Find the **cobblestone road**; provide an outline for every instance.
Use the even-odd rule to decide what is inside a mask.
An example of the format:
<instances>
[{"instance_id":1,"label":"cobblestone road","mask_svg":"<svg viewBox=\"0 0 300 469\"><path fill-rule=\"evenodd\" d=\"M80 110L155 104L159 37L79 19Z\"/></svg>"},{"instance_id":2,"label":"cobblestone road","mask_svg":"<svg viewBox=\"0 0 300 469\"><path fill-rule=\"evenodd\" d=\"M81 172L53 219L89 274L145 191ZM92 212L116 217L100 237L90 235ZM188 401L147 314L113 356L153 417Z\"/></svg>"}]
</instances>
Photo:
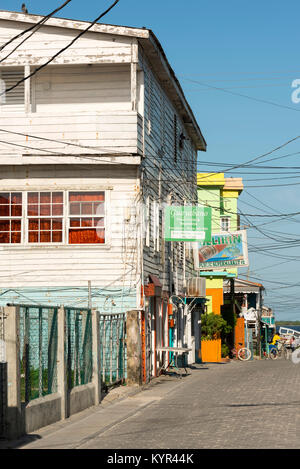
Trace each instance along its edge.
<instances>
[{"instance_id":1,"label":"cobblestone road","mask_svg":"<svg viewBox=\"0 0 300 469\"><path fill-rule=\"evenodd\" d=\"M72 425L57 426L57 431L42 435L42 439L25 446L29 448L62 448L67 447L120 449L141 448L159 449L176 448L300 448L300 366L284 360L263 360L246 363L236 362L203 366L192 370L192 375L181 380L177 379L159 383L149 389L90 415ZM108 410L115 412L115 420L100 429L99 425Z\"/></svg>"}]
</instances>

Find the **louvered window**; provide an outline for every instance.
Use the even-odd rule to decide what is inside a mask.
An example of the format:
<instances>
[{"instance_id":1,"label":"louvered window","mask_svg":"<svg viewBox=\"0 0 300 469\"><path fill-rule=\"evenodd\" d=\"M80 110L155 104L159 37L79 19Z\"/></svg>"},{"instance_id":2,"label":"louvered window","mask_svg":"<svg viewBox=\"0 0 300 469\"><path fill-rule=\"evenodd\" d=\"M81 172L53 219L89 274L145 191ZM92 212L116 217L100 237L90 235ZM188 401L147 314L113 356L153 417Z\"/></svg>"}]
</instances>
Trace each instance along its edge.
<instances>
[{"instance_id":1,"label":"louvered window","mask_svg":"<svg viewBox=\"0 0 300 469\"><path fill-rule=\"evenodd\" d=\"M14 89L7 92L7 91L24 77L24 72L23 68L18 70L0 70L0 108L2 112L23 112L25 108L24 89L24 82L20 84Z\"/></svg>"}]
</instances>

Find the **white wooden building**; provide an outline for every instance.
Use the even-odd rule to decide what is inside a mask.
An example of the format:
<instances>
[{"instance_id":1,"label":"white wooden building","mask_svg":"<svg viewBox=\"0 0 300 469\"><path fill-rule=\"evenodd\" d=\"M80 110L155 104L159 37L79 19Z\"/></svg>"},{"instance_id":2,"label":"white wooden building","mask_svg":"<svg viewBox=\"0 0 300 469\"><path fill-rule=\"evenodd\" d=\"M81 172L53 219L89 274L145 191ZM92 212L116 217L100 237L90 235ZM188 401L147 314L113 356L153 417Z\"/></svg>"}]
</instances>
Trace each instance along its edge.
<instances>
[{"instance_id":1,"label":"white wooden building","mask_svg":"<svg viewBox=\"0 0 300 469\"><path fill-rule=\"evenodd\" d=\"M163 239L164 222L162 204L177 201L188 204L196 200L196 172L197 150L206 150L206 144L195 118L160 44L151 30L101 24L96 25L43 69L10 91L11 87L24 77L28 76L69 43L90 24L80 21L51 18L21 45L28 33L5 47L0 54L0 254L0 304L13 303L67 304L77 306L87 306L88 281L92 285L92 305L107 313L143 308L151 302L159 324L155 329L158 343L167 343L166 307L169 296L183 293L187 276L192 275L192 257L183 243L165 243ZM39 21L42 16L0 11L0 46ZM156 297L144 300L145 288L154 282L158 285Z\"/></svg>"}]
</instances>

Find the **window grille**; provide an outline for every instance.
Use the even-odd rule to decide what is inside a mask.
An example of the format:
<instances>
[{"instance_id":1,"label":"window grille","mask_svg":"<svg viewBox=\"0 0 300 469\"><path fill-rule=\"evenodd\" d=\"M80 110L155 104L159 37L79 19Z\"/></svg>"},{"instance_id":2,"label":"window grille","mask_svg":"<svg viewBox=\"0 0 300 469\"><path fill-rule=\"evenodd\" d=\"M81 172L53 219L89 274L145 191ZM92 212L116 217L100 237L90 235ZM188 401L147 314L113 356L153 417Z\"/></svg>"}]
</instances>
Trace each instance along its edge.
<instances>
[{"instance_id":1,"label":"window grille","mask_svg":"<svg viewBox=\"0 0 300 469\"><path fill-rule=\"evenodd\" d=\"M26 240L30 243L63 243L63 192L29 192L27 199L28 239Z\"/></svg>"}]
</instances>

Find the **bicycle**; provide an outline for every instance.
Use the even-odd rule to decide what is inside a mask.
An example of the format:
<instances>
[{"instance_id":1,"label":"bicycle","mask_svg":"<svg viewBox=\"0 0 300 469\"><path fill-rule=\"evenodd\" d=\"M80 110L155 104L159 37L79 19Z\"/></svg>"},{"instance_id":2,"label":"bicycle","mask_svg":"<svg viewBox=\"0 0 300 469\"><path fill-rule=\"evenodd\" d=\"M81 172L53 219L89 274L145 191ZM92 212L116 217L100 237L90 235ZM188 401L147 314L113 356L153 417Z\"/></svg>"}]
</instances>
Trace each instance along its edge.
<instances>
[{"instance_id":1,"label":"bicycle","mask_svg":"<svg viewBox=\"0 0 300 469\"><path fill-rule=\"evenodd\" d=\"M276 345L271 345L271 347L269 351L269 357L274 360L284 357L286 359L288 359L289 355L288 349L287 348L284 342L280 342L278 341Z\"/></svg>"},{"instance_id":2,"label":"bicycle","mask_svg":"<svg viewBox=\"0 0 300 469\"><path fill-rule=\"evenodd\" d=\"M246 347L242 347L242 343L237 344L240 346L238 349L234 348L231 350L232 355L238 359L242 361L249 361L252 356L251 350L250 349Z\"/></svg>"}]
</instances>

